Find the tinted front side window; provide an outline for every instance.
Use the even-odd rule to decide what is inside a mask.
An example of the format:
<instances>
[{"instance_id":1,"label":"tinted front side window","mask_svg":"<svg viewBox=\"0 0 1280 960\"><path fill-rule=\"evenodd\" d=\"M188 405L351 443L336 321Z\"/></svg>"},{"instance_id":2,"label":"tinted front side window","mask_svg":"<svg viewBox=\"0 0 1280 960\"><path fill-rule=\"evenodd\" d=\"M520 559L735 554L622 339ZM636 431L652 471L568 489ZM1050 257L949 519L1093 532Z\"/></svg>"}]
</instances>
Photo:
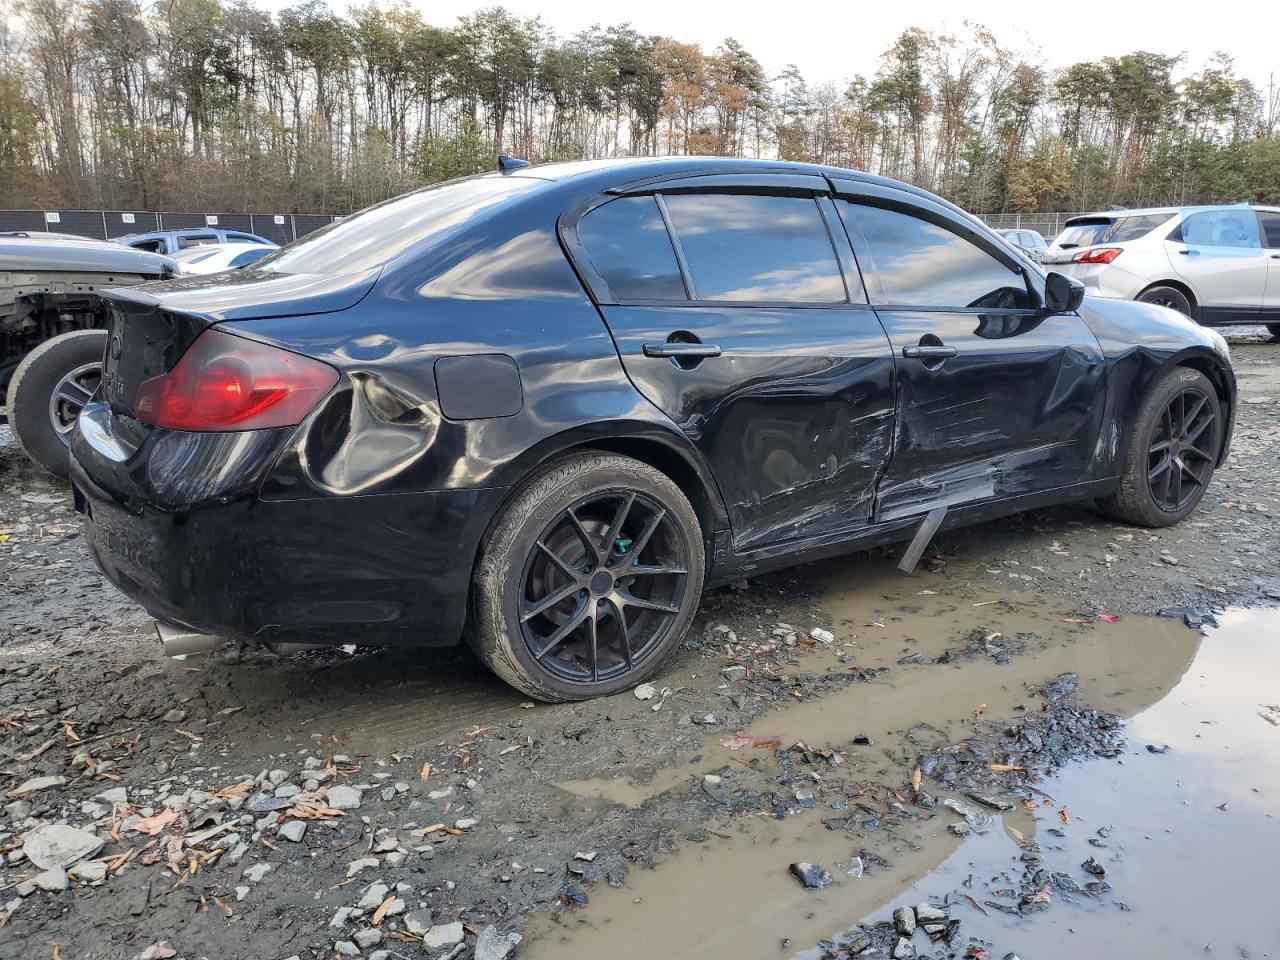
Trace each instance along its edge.
<instances>
[{"instance_id":1,"label":"tinted front side window","mask_svg":"<svg viewBox=\"0 0 1280 960\"><path fill-rule=\"evenodd\" d=\"M906 213L875 207L851 204L847 209L864 233L888 304L912 306L1013 308L1028 308L1032 306L1023 275L1011 269L971 242L942 227Z\"/></svg>"},{"instance_id":2,"label":"tinted front side window","mask_svg":"<svg viewBox=\"0 0 1280 960\"><path fill-rule=\"evenodd\" d=\"M808 303L833 303L846 301L844 283L823 218L813 198L723 194L677 194L664 197L674 231L682 247L697 300Z\"/></svg>"},{"instance_id":3,"label":"tinted front side window","mask_svg":"<svg viewBox=\"0 0 1280 960\"><path fill-rule=\"evenodd\" d=\"M651 195L618 199L595 209L579 222L578 236L597 270L609 285L615 297L621 300L685 300L686 293L672 245L655 198Z\"/></svg>"}]
</instances>

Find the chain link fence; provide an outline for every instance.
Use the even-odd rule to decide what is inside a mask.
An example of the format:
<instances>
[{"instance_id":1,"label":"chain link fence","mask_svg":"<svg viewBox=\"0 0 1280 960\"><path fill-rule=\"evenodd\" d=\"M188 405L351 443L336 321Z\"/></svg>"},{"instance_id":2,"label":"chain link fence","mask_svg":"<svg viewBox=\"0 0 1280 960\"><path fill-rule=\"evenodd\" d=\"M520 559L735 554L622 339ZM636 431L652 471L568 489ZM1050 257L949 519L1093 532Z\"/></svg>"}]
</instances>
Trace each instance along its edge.
<instances>
[{"instance_id":1,"label":"chain link fence","mask_svg":"<svg viewBox=\"0 0 1280 960\"><path fill-rule=\"evenodd\" d=\"M1037 231L1050 242L1060 233L1066 220L1081 215L1081 213L1062 212L1058 213L1024 213L979 215L984 222L994 229L1025 229Z\"/></svg>"},{"instance_id":2,"label":"chain link fence","mask_svg":"<svg viewBox=\"0 0 1280 960\"><path fill-rule=\"evenodd\" d=\"M80 210L63 211L43 210L0 210L0 232L46 232L71 234L99 239L111 239L130 234L147 233L160 230L216 228L251 233L281 244L290 242L333 222L342 217L325 214L278 214L210 213Z\"/></svg>"}]
</instances>

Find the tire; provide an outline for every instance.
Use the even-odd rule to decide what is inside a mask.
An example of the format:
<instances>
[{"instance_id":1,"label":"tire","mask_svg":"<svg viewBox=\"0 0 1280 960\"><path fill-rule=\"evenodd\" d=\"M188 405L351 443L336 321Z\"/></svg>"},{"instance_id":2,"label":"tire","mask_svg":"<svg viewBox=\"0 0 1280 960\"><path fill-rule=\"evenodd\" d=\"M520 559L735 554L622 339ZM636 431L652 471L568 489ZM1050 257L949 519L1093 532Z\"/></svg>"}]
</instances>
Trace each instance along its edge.
<instances>
[{"instance_id":1,"label":"tire","mask_svg":"<svg viewBox=\"0 0 1280 960\"><path fill-rule=\"evenodd\" d=\"M101 376L101 368L106 342L106 332L99 330L82 330L62 334L41 343L19 363L8 384L6 403L7 418L18 446L28 457L55 475L66 478L68 472L68 448L70 429L80 408L91 394ZM55 399L55 394L61 387L63 399Z\"/></svg>"},{"instance_id":2,"label":"tire","mask_svg":"<svg viewBox=\"0 0 1280 960\"><path fill-rule=\"evenodd\" d=\"M1154 286L1142 292L1136 298L1138 302L1151 303L1171 308L1186 316L1191 317L1192 313L1192 305L1186 294L1176 288L1168 286Z\"/></svg>"},{"instance_id":3,"label":"tire","mask_svg":"<svg viewBox=\"0 0 1280 960\"><path fill-rule=\"evenodd\" d=\"M1165 373L1150 389L1125 432L1121 453L1120 485L1112 496L1100 501L1105 513L1129 523L1147 527L1165 527L1182 521L1195 510L1212 477L1223 441L1223 420L1221 406L1212 383L1203 373L1179 366ZM1179 438L1194 435L1194 446L1184 445Z\"/></svg>"},{"instance_id":4,"label":"tire","mask_svg":"<svg viewBox=\"0 0 1280 960\"><path fill-rule=\"evenodd\" d=\"M549 702L583 700L627 690L652 676L681 642L696 611L704 580L705 554L699 520L680 488L662 472L634 459L607 453L582 453L553 462L526 481L500 511L484 541L474 578L468 641L483 661L503 680L532 697Z\"/></svg>"},{"instance_id":5,"label":"tire","mask_svg":"<svg viewBox=\"0 0 1280 960\"><path fill-rule=\"evenodd\" d=\"M1267 331L1271 334L1272 339L1276 341L1280 341L1280 323L1266 324Z\"/></svg>"}]
</instances>

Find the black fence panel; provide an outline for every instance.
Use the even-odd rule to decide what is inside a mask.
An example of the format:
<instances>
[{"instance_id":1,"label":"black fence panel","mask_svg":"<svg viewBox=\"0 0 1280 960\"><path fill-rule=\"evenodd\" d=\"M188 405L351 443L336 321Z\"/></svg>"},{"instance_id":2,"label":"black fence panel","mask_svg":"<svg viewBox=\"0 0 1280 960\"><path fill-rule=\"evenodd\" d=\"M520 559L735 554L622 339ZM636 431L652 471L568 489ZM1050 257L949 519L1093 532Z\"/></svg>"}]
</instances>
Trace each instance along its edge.
<instances>
[{"instance_id":1,"label":"black fence panel","mask_svg":"<svg viewBox=\"0 0 1280 960\"><path fill-rule=\"evenodd\" d=\"M106 214L107 238L112 239L130 234L150 233L159 229L159 219L157 214L153 212L131 211L108 211Z\"/></svg>"},{"instance_id":2,"label":"black fence panel","mask_svg":"<svg viewBox=\"0 0 1280 960\"><path fill-rule=\"evenodd\" d=\"M0 212L0 232L30 232L37 231L42 232L46 230L43 211L6 210Z\"/></svg>"},{"instance_id":3,"label":"black fence panel","mask_svg":"<svg viewBox=\"0 0 1280 960\"><path fill-rule=\"evenodd\" d=\"M254 214L250 216L251 223L250 232L281 245L287 244L293 240L291 216L286 215Z\"/></svg>"},{"instance_id":4,"label":"black fence panel","mask_svg":"<svg viewBox=\"0 0 1280 960\"><path fill-rule=\"evenodd\" d=\"M73 234L103 240L105 232L102 211L59 211L55 213L45 213L48 231ZM56 222L48 218L52 215L56 215Z\"/></svg>"},{"instance_id":5,"label":"black fence panel","mask_svg":"<svg viewBox=\"0 0 1280 960\"><path fill-rule=\"evenodd\" d=\"M251 216L247 214L234 213L236 214L218 214L216 226L220 229L237 231L242 232L251 232Z\"/></svg>"},{"instance_id":6,"label":"black fence panel","mask_svg":"<svg viewBox=\"0 0 1280 960\"><path fill-rule=\"evenodd\" d=\"M205 214L163 212L159 214L161 229L166 230L203 228L207 226Z\"/></svg>"},{"instance_id":7,"label":"black fence panel","mask_svg":"<svg viewBox=\"0 0 1280 960\"><path fill-rule=\"evenodd\" d=\"M327 215L294 214L293 218L297 238L301 237L333 222L334 217Z\"/></svg>"}]
</instances>

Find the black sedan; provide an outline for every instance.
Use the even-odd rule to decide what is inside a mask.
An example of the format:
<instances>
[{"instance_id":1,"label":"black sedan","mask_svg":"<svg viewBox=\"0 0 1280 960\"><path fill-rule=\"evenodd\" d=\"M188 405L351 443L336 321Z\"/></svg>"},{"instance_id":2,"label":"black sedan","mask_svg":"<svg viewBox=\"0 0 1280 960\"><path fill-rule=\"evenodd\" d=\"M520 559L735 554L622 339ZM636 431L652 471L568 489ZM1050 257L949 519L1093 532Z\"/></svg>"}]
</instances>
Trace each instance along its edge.
<instances>
[{"instance_id":1,"label":"black sedan","mask_svg":"<svg viewBox=\"0 0 1280 960\"><path fill-rule=\"evenodd\" d=\"M90 550L107 576L172 630L269 643L452 645L464 635L496 673L533 697L564 701L617 692L652 676L685 634L705 585L913 536L916 554L933 531L1053 503L1098 499L1114 516L1149 527L1177 523L1193 511L1228 447L1236 392L1225 342L1172 311L1142 303L1084 300L1078 283L1035 268L972 216L917 188L848 170L780 162L685 158L503 166L502 171L432 187L380 204L299 241L243 271L105 291L111 321L101 389L83 411L72 444L72 476Z\"/></svg>"}]
</instances>

